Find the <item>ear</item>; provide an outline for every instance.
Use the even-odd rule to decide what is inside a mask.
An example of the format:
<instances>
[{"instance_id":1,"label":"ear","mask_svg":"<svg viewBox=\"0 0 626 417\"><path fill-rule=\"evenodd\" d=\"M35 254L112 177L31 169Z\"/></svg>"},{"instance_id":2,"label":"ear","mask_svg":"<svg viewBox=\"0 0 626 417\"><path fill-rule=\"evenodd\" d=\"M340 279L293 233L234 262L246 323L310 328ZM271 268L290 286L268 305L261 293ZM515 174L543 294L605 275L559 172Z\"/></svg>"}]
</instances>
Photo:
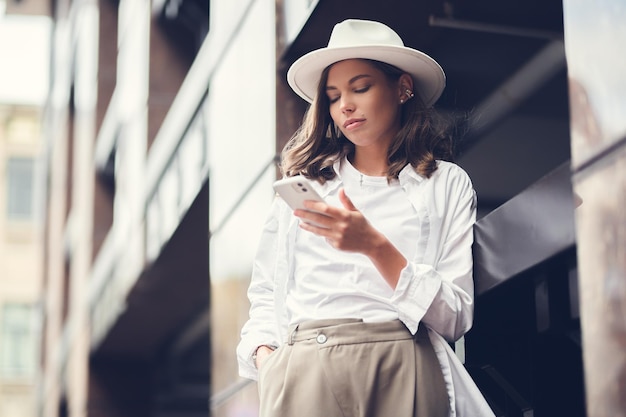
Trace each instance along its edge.
<instances>
[{"instance_id":1,"label":"ear","mask_svg":"<svg viewBox=\"0 0 626 417\"><path fill-rule=\"evenodd\" d=\"M407 90L413 92L413 79L409 74L405 73L400 76L398 83L398 89L399 99L403 102L407 100Z\"/></svg>"}]
</instances>

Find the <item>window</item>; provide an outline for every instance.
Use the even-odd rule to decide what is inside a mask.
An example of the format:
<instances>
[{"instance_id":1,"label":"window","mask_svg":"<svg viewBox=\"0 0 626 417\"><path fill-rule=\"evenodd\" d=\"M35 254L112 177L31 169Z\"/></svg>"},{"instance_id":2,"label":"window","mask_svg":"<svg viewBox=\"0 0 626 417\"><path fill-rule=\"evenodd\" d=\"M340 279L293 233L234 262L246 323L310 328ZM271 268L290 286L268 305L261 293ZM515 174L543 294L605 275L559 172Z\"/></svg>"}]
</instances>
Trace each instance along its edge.
<instances>
[{"instance_id":1,"label":"window","mask_svg":"<svg viewBox=\"0 0 626 417\"><path fill-rule=\"evenodd\" d=\"M9 220L31 220L33 217L33 202L34 180L34 162L33 158L27 157L10 157L7 162L7 216Z\"/></svg>"},{"instance_id":2,"label":"window","mask_svg":"<svg viewBox=\"0 0 626 417\"><path fill-rule=\"evenodd\" d=\"M25 378L34 376L36 365L36 353L37 343L35 323L35 310L33 305L20 303L8 303L3 306L1 313L0 342L0 375L3 379L12 378Z\"/></svg>"}]
</instances>

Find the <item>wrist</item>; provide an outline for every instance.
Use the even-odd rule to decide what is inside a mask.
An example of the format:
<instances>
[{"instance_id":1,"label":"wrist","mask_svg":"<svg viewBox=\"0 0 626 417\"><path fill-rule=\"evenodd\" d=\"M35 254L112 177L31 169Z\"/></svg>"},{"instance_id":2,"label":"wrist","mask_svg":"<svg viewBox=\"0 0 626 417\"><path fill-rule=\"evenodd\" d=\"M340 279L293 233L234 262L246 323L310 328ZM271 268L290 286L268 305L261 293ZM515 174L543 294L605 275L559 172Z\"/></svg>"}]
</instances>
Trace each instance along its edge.
<instances>
[{"instance_id":1,"label":"wrist","mask_svg":"<svg viewBox=\"0 0 626 417\"><path fill-rule=\"evenodd\" d=\"M258 368L257 360L260 352L258 351L265 351L264 353L268 354L268 350L270 352L274 351L277 347L270 345L266 345L264 344L262 345L257 346L253 353L251 358L255 368L259 369Z\"/></svg>"},{"instance_id":2,"label":"wrist","mask_svg":"<svg viewBox=\"0 0 626 417\"><path fill-rule=\"evenodd\" d=\"M383 235L380 234L372 240L372 244L370 251L367 255L381 275L390 286L395 289L399 279L401 271L406 267L408 261L396 247Z\"/></svg>"},{"instance_id":3,"label":"wrist","mask_svg":"<svg viewBox=\"0 0 626 417\"><path fill-rule=\"evenodd\" d=\"M369 240L369 245L368 249L365 254L368 257L374 261L378 260L382 258L383 259L388 256L390 251L394 248L390 241L387 239L385 235L377 231Z\"/></svg>"}]
</instances>

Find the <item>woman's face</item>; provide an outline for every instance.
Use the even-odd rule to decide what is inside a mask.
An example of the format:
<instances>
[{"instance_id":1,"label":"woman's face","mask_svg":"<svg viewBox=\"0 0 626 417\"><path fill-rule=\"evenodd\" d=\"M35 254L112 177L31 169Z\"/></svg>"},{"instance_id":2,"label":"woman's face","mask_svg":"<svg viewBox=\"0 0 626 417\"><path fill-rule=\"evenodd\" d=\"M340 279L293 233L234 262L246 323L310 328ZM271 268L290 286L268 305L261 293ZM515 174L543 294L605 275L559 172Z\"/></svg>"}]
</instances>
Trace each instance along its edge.
<instances>
[{"instance_id":1,"label":"woman's face","mask_svg":"<svg viewBox=\"0 0 626 417\"><path fill-rule=\"evenodd\" d=\"M329 101L329 112L334 122L345 136L357 147L376 147L386 150L401 126L400 121L401 99L404 93L401 83L406 82L405 75L397 81L391 81L377 68L368 62L360 59L350 59L333 64L329 69L326 90Z\"/></svg>"}]
</instances>

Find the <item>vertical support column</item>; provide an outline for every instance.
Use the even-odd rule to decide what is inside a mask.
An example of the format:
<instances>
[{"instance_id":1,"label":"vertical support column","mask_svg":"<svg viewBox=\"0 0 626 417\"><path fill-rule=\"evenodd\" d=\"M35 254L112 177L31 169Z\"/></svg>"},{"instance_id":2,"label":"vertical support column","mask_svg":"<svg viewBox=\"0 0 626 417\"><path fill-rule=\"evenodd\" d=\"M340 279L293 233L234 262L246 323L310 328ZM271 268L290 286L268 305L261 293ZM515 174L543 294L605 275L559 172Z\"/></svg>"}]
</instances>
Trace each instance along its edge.
<instances>
[{"instance_id":1,"label":"vertical support column","mask_svg":"<svg viewBox=\"0 0 626 417\"><path fill-rule=\"evenodd\" d=\"M626 96L626 56L623 51L626 40L626 3L622 0L602 0L598 2L588 2L584 0L564 0L565 47L568 66L571 118L573 184L577 199L576 221L580 300L587 410L588 417L611 417L626 416L626 209Z\"/></svg>"},{"instance_id":2,"label":"vertical support column","mask_svg":"<svg viewBox=\"0 0 626 417\"><path fill-rule=\"evenodd\" d=\"M51 127L45 132L48 151L49 167L48 211L46 244L47 260L45 266L46 281L43 295L46 321L45 332L43 336L44 362L43 380L41 384L40 414L44 417L52 417L57 415L61 396L61 388L58 381L61 374L61 364L58 359L59 341L61 337L63 302L63 287L65 272L65 247L59 242L63 242L66 223L67 200L65 195L70 191L66 189L68 170L68 128L67 124L70 86L69 26L62 9L63 2L59 2L57 9L58 18L56 22L52 43L53 47L52 77L50 99L46 115L47 120L45 124Z\"/></svg>"},{"instance_id":3,"label":"vertical support column","mask_svg":"<svg viewBox=\"0 0 626 417\"><path fill-rule=\"evenodd\" d=\"M145 167L147 144L149 73L149 63L151 6L149 0L122 0L119 6L119 16L117 85L115 94L118 98L115 103L121 123L121 129L119 134L115 176L116 180L116 192L114 204L114 225L118 246L126 248L118 267L120 283L123 292L135 283L144 266L144 230L143 226L145 214Z\"/></svg>"},{"instance_id":4,"label":"vertical support column","mask_svg":"<svg viewBox=\"0 0 626 417\"><path fill-rule=\"evenodd\" d=\"M84 0L73 4L72 16L74 24L75 64L74 94L75 104L72 195L71 220L70 311L69 315L71 342L67 371L68 385L72 386L68 391L68 407L70 417L86 417L87 401L87 389L89 369L90 339L87 298L92 259L95 184L94 147L96 135L96 117L99 19L97 2L93 0Z\"/></svg>"},{"instance_id":5,"label":"vertical support column","mask_svg":"<svg viewBox=\"0 0 626 417\"><path fill-rule=\"evenodd\" d=\"M277 58L276 85L276 151L278 155L289 139L295 132L301 123L304 114L307 108L307 103L295 94L288 85L286 79L286 74L291 62L285 62L285 52L297 35L298 26L304 23L313 11L319 1L276 0L276 54Z\"/></svg>"}]
</instances>

